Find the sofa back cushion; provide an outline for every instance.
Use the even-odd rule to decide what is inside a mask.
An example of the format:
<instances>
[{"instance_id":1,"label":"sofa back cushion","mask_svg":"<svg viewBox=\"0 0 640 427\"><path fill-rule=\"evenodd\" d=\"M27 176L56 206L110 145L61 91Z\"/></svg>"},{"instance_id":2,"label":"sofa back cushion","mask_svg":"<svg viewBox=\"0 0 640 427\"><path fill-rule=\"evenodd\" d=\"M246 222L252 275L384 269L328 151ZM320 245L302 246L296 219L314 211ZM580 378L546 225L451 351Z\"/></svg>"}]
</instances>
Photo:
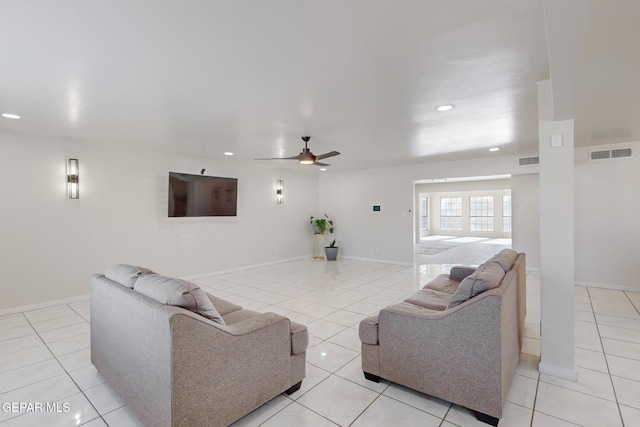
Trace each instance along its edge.
<instances>
[{"instance_id":1,"label":"sofa back cushion","mask_svg":"<svg viewBox=\"0 0 640 427\"><path fill-rule=\"evenodd\" d=\"M215 322L225 325L224 321L204 291L195 284L185 280L166 277L156 274L144 274L136 281L133 289L138 292L159 302L165 304L181 307L203 316Z\"/></svg>"},{"instance_id":2,"label":"sofa back cushion","mask_svg":"<svg viewBox=\"0 0 640 427\"><path fill-rule=\"evenodd\" d=\"M488 263L493 262L498 263L505 273L511 268L511 267L515 261L518 255L518 252L512 249L503 249L487 261Z\"/></svg>"},{"instance_id":3,"label":"sofa back cushion","mask_svg":"<svg viewBox=\"0 0 640 427\"><path fill-rule=\"evenodd\" d=\"M138 278L145 274L150 274L154 271L141 267L124 264L118 264L108 268L105 272L105 277L117 283L129 288L133 288Z\"/></svg>"},{"instance_id":4,"label":"sofa back cushion","mask_svg":"<svg viewBox=\"0 0 640 427\"><path fill-rule=\"evenodd\" d=\"M461 282L456 291L452 296L447 308L452 308L464 302L485 291L498 287L505 273L501 266L495 262L488 262L479 266L474 273L468 276Z\"/></svg>"},{"instance_id":5,"label":"sofa back cushion","mask_svg":"<svg viewBox=\"0 0 640 427\"><path fill-rule=\"evenodd\" d=\"M230 313L244 309L243 307L226 300L214 296L210 294L206 294L220 315L224 316Z\"/></svg>"}]
</instances>

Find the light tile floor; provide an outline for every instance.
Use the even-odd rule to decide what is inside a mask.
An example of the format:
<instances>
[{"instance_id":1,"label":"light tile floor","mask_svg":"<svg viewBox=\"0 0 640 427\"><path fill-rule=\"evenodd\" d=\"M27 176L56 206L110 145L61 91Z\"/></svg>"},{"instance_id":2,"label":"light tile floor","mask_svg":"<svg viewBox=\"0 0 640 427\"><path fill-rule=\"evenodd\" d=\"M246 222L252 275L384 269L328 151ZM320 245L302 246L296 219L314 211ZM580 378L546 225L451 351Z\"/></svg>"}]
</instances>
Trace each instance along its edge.
<instances>
[{"instance_id":1,"label":"light tile floor","mask_svg":"<svg viewBox=\"0 0 640 427\"><path fill-rule=\"evenodd\" d=\"M394 384L368 382L362 376L357 328L359 320L384 306L399 300L451 266L434 264L410 267L350 260L327 262L308 259L199 279L198 283L212 293L252 309L277 312L308 325L311 336L307 357L307 373L301 389L290 396L281 395L236 422L233 426L443 426L483 426L465 409ZM539 374L539 275L532 271L528 276L528 310L525 341L520 363L510 390L501 427L640 426L640 294L575 286L576 353L579 369L578 382L572 382ZM29 426L140 426L139 422L91 365L89 355L89 301L74 303L0 317L0 427ZM39 402L57 404L49 408L60 412L15 413L6 403ZM468 258L464 263L473 264L474 259Z\"/></svg>"}]
</instances>

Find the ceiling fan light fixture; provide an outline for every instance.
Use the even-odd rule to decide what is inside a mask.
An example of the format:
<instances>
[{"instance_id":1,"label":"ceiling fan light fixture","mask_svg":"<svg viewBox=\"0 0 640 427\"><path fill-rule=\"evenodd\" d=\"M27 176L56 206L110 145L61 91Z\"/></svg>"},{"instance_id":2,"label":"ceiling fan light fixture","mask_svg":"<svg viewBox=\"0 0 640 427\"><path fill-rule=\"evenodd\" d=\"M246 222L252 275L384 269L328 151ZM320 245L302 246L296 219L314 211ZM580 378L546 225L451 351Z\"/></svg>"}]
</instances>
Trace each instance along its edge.
<instances>
[{"instance_id":1,"label":"ceiling fan light fixture","mask_svg":"<svg viewBox=\"0 0 640 427\"><path fill-rule=\"evenodd\" d=\"M312 154L308 148L304 148L302 152L300 153L299 158L299 163L302 164L306 165L315 163L316 159L316 156Z\"/></svg>"},{"instance_id":2,"label":"ceiling fan light fixture","mask_svg":"<svg viewBox=\"0 0 640 427\"><path fill-rule=\"evenodd\" d=\"M436 108L437 111L443 112L452 110L454 107L454 105L452 104L444 104L446 105L441 105L437 107Z\"/></svg>"}]
</instances>

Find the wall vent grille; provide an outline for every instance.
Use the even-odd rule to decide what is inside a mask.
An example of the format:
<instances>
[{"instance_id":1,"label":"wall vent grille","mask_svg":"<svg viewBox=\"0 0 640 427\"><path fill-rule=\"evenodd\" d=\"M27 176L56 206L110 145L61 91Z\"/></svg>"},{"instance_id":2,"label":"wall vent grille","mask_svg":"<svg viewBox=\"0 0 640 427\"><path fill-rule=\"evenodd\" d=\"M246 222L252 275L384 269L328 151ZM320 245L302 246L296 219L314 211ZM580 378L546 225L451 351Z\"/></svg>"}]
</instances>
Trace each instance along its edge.
<instances>
[{"instance_id":1,"label":"wall vent grille","mask_svg":"<svg viewBox=\"0 0 640 427\"><path fill-rule=\"evenodd\" d=\"M597 151L591 151L590 154L590 159L593 160L598 160L609 159L611 156L611 151L609 150L601 150Z\"/></svg>"},{"instance_id":2,"label":"wall vent grille","mask_svg":"<svg viewBox=\"0 0 640 427\"><path fill-rule=\"evenodd\" d=\"M611 157L614 158L630 157L632 156L632 152L631 148L625 148L623 149L615 149L611 150Z\"/></svg>"},{"instance_id":3,"label":"wall vent grille","mask_svg":"<svg viewBox=\"0 0 640 427\"><path fill-rule=\"evenodd\" d=\"M532 157L527 157L519 158L519 166L539 165L539 156L530 156Z\"/></svg>"},{"instance_id":4,"label":"wall vent grille","mask_svg":"<svg viewBox=\"0 0 640 427\"><path fill-rule=\"evenodd\" d=\"M622 148L620 149L590 151L589 156L590 160L600 160L620 158L631 157L632 155L632 148Z\"/></svg>"}]
</instances>

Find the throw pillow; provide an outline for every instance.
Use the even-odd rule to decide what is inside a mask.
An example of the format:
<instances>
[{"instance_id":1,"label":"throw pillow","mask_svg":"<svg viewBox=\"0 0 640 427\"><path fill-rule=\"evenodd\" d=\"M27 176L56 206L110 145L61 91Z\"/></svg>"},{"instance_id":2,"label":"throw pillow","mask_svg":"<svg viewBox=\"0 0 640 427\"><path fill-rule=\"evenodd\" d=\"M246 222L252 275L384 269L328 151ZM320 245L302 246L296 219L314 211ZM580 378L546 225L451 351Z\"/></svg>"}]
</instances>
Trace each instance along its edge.
<instances>
[{"instance_id":1,"label":"throw pillow","mask_svg":"<svg viewBox=\"0 0 640 427\"><path fill-rule=\"evenodd\" d=\"M460 284L458 288L451 298L447 308L452 308L466 301L483 292L497 287L505 274L501 266L496 263L493 262L480 265L474 273L466 277Z\"/></svg>"},{"instance_id":2,"label":"throw pillow","mask_svg":"<svg viewBox=\"0 0 640 427\"><path fill-rule=\"evenodd\" d=\"M465 278L470 275L474 273L476 269L475 267L465 266L455 266L451 268L449 276L450 279L455 281L460 282Z\"/></svg>"},{"instance_id":3,"label":"throw pillow","mask_svg":"<svg viewBox=\"0 0 640 427\"><path fill-rule=\"evenodd\" d=\"M118 264L108 268L105 272L105 277L126 287L133 288L136 280L144 274L149 274L154 273L150 270L142 267L124 264Z\"/></svg>"},{"instance_id":4,"label":"throw pillow","mask_svg":"<svg viewBox=\"0 0 640 427\"><path fill-rule=\"evenodd\" d=\"M181 307L203 316L219 324L226 325L223 319L215 308L205 292L197 285L185 280L171 278L155 274L147 274L139 278L134 285L134 290L159 302L170 305Z\"/></svg>"}]
</instances>

